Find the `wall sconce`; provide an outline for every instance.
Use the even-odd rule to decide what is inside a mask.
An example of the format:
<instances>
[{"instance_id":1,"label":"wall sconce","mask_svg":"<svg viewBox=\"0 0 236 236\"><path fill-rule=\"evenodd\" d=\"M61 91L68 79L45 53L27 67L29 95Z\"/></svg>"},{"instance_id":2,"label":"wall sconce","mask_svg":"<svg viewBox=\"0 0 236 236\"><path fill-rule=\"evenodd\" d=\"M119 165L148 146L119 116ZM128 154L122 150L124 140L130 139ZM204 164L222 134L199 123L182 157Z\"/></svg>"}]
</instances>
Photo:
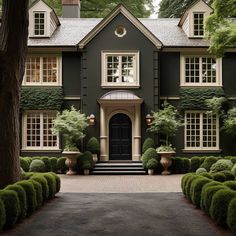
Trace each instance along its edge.
<instances>
[{"instance_id":1,"label":"wall sconce","mask_svg":"<svg viewBox=\"0 0 236 236\"><path fill-rule=\"evenodd\" d=\"M150 114L147 114L146 117L146 123L147 125L151 125L153 118Z\"/></svg>"},{"instance_id":2,"label":"wall sconce","mask_svg":"<svg viewBox=\"0 0 236 236\"><path fill-rule=\"evenodd\" d=\"M92 126L95 125L95 115L93 114L89 114L91 115L87 117L89 124L90 125Z\"/></svg>"}]
</instances>

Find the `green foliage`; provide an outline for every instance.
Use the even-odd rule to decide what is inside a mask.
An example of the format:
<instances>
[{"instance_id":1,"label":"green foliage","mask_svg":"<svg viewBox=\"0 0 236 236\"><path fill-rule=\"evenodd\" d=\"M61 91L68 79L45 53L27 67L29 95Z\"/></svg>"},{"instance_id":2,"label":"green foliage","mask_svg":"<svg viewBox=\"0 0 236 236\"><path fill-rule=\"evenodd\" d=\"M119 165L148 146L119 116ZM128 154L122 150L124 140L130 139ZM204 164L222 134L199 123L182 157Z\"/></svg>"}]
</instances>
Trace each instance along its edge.
<instances>
[{"instance_id":1,"label":"green foliage","mask_svg":"<svg viewBox=\"0 0 236 236\"><path fill-rule=\"evenodd\" d=\"M219 160L211 166L210 171L212 173L214 173L226 170L231 170L233 166L233 163L229 160L219 159L221 160Z\"/></svg>"},{"instance_id":2,"label":"green foliage","mask_svg":"<svg viewBox=\"0 0 236 236\"><path fill-rule=\"evenodd\" d=\"M182 126L181 120L179 116L175 107L167 103L165 103L163 109L158 111L159 112L153 112L153 121L152 121L149 129L148 130L165 136L165 145L168 146L169 146L169 138L176 135L177 132L180 126Z\"/></svg>"},{"instance_id":3,"label":"green foliage","mask_svg":"<svg viewBox=\"0 0 236 236\"><path fill-rule=\"evenodd\" d=\"M63 174L64 173L68 170L68 168L65 163L66 159L66 157L60 157L59 159L58 157L57 164L57 170L61 173Z\"/></svg>"},{"instance_id":4,"label":"green foliage","mask_svg":"<svg viewBox=\"0 0 236 236\"><path fill-rule=\"evenodd\" d=\"M225 176L226 181L235 180L235 175L230 171L226 170L219 173L223 173Z\"/></svg>"},{"instance_id":5,"label":"green foliage","mask_svg":"<svg viewBox=\"0 0 236 236\"><path fill-rule=\"evenodd\" d=\"M216 87L214 88L181 88L180 91L180 102L178 107L180 110L195 109L207 109L206 100L210 99L213 97L223 97L224 95L224 90L221 88Z\"/></svg>"},{"instance_id":6,"label":"green foliage","mask_svg":"<svg viewBox=\"0 0 236 236\"><path fill-rule=\"evenodd\" d=\"M236 157L234 156L230 156L230 160L231 160L233 164L236 164Z\"/></svg>"},{"instance_id":7,"label":"green foliage","mask_svg":"<svg viewBox=\"0 0 236 236\"><path fill-rule=\"evenodd\" d=\"M221 116L219 117L223 117L226 113L229 108L229 104L228 100L224 97L216 97L214 96L213 98L209 99L206 100L206 106L208 110L209 110L211 114Z\"/></svg>"},{"instance_id":8,"label":"green foliage","mask_svg":"<svg viewBox=\"0 0 236 236\"><path fill-rule=\"evenodd\" d=\"M42 188L42 193L43 201L46 201L48 199L49 195L49 187L48 187L46 178L41 174L35 174L29 179L31 179L41 184Z\"/></svg>"},{"instance_id":9,"label":"green foliage","mask_svg":"<svg viewBox=\"0 0 236 236\"><path fill-rule=\"evenodd\" d=\"M146 170L147 168L147 164L150 159L154 159L158 160L158 156L156 150L153 148L149 148L149 150L148 148L142 156L142 160L143 166Z\"/></svg>"},{"instance_id":10,"label":"green foliage","mask_svg":"<svg viewBox=\"0 0 236 236\"><path fill-rule=\"evenodd\" d=\"M199 175L203 177L205 177L209 179L213 179L213 178L209 173L205 172L198 174Z\"/></svg>"},{"instance_id":11,"label":"green foliage","mask_svg":"<svg viewBox=\"0 0 236 236\"><path fill-rule=\"evenodd\" d=\"M28 182L32 183L34 187L36 193L37 207L38 209L41 205L42 207L43 200L42 187L40 183L32 179L28 180Z\"/></svg>"},{"instance_id":12,"label":"green foliage","mask_svg":"<svg viewBox=\"0 0 236 236\"><path fill-rule=\"evenodd\" d=\"M229 188L236 191L236 181L231 181L233 180L229 181L225 181L223 184Z\"/></svg>"},{"instance_id":13,"label":"green foliage","mask_svg":"<svg viewBox=\"0 0 236 236\"><path fill-rule=\"evenodd\" d=\"M196 156L194 157L192 157L190 161L190 170L191 172L195 172L201 165L201 158Z\"/></svg>"},{"instance_id":14,"label":"green foliage","mask_svg":"<svg viewBox=\"0 0 236 236\"><path fill-rule=\"evenodd\" d=\"M87 151L89 151L94 154L99 154L100 150L100 145L97 139L98 138L93 137L91 138L90 139L87 144Z\"/></svg>"},{"instance_id":15,"label":"green foliage","mask_svg":"<svg viewBox=\"0 0 236 236\"><path fill-rule=\"evenodd\" d=\"M20 207L19 200L18 196L16 192L12 190L5 190L5 189L0 191L0 198L1 198L3 202L5 207L6 219L5 223L4 228L9 228L13 226L17 221L20 214Z\"/></svg>"},{"instance_id":16,"label":"green foliage","mask_svg":"<svg viewBox=\"0 0 236 236\"><path fill-rule=\"evenodd\" d=\"M53 198L57 190L57 184L56 180L54 176L51 175L53 174L48 173L44 173L43 175L47 181L47 182L49 189L49 199Z\"/></svg>"},{"instance_id":17,"label":"green foliage","mask_svg":"<svg viewBox=\"0 0 236 236\"><path fill-rule=\"evenodd\" d=\"M171 173L180 174L188 173L190 169L190 160L189 158L181 157L173 157L171 158L172 160L172 165L170 167Z\"/></svg>"},{"instance_id":18,"label":"green foliage","mask_svg":"<svg viewBox=\"0 0 236 236\"><path fill-rule=\"evenodd\" d=\"M235 107L231 109L230 109L227 114L223 121L223 125L222 130L227 134L233 137L236 137L236 107Z\"/></svg>"},{"instance_id":19,"label":"green foliage","mask_svg":"<svg viewBox=\"0 0 236 236\"><path fill-rule=\"evenodd\" d=\"M212 176L215 181L222 182L226 181L226 179L225 175L221 172L217 172L217 173L212 174Z\"/></svg>"},{"instance_id":20,"label":"green foliage","mask_svg":"<svg viewBox=\"0 0 236 236\"><path fill-rule=\"evenodd\" d=\"M24 219L26 217L27 213L27 202L26 193L22 186L14 184L13 185L9 185L4 189L8 190L12 190L16 192L18 196L20 208L19 217L19 219Z\"/></svg>"},{"instance_id":21,"label":"green foliage","mask_svg":"<svg viewBox=\"0 0 236 236\"><path fill-rule=\"evenodd\" d=\"M29 171L32 172L45 172L46 170L46 168L44 162L41 160L36 159L31 162Z\"/></svg>"},{"instance_id":22,"label":"green foliage","mask_svg":"<svg viewBox=\"0 0 236 236\"><path fill-rule=\"evenodd\" d=\"M51 174L54 178L56 181L56 192L57 194L60 190L61 186L61 180L59 176L53 172L48 173Z\"/></svg>"},{"instance_id":23,"label":"green foliage","mask_svg":"<svg viewBox=\"0 0 236 236\"><path fill-rule=\"evenodd\" d=\"M22 157L20 157L20 165L22 169L26 172L30 171L29 170L29 168L30 164L28 160Z\"/></svg>"},{"instance_id":24,"label":"green foliage","mask_svg":"<svg viewBox=\"0 0 236 236\"><path fill-rule=\"evenodd\" d=\"M58 133L62 134L65 140L65 150L68 151L78 151L77 144L77 142L85 137L84 132L85 129L88 125L87 120L85 114L80 113L80 111L78 111L72 106L70 110L65 110L60 114L58 113L56 118L53 122L53 126L52 130L53 134L58 134Z\"/></svg>"},{"instance_id":25,"label":"green foliage","mask_svg":"<svg viewBox=\"0 0 236 236\"><path fill-rule=\"evenodd\" d=\"M236 191L233 191L229 189L222 189L215 193L213 196L210 209L210 214L211 218L215 220L219 225L226 226L227 212L228 206L231 200L236 197Z\"/></svg>"},{"instance_id":26,"label":"green foliage","mask_svg":"<svg viewBox=\"0 0 236 236\"><path fill-rule=\"evenodd\" d=\"M21 88L21 102L20 106L22 110L60 110L62 106L63 102L63 91L61 87L23 87L25 88Z\"/></svg>"},{"instance_id":27,"label":"green foliage","mask_svg":"<svg viewBox=\"0 0 236 236\"><path fill-rule=\"evenodd\" d=\"M227 224L228 226L231 230L236 232L236 198L233 198L230 202L228 207L227 216Z\"/></svg>"},{"instance_id":28,"label":"green foliage","mask_svg":"<svg viewBox=\"0 0 236 236\"><path fill-rule=\"evenodd\" d=\"M51 163L49 157L44 156L39 159L42 160L44 162L45 166L45 172L50 172L51 170Z\"/></svg>"},{"instance_id":29,"label":"green foliage","mask_svg":"<svg viewBox=\"0 0 236 236\"><path fill-rule=\"evenodd\" d=\"M146 166L148 170L149 169L155 170L158 166L158 161L156 159L153 158L149 160L148 161Z\"/></svg>"},{"instance_id":30,"label":"green foliage","mask_svg":"<svg viewBox=\"0 0 236 236\"><path fill-rule=\"evenodd\" d=\"M200 169L199 167L196 171L196 174L206 173L208 171L206 169L201 167Z\"/></svg>"},{"instance_id":31,"label":"green foliage","mask_svg":"<svg viewBox=\"0 0 236 236\"><path fill-rule=\"evenodd\" d=\"M81 156L78 157L77 161L78 169L82 169L83 170L88 168L90 170L93 168L94 164L93 160L92 153L88 151L84 152Z\"/></svg>"},{"instance_id":32,"label":"green foliage","mask_svg":"<svg viewBox=\"0 0 236 236\"><path fill-rule=\"evenodd\" d=\"M205 168L207 172L210 171L210 167L215 163L216 163L218 159L215 157L209 156L211 157L207 157L201 165L200 167L203 168Z\"/></svg>"},{"instance_id":33,"label":"green foliage","mask_svg":"<svg viewBox=\"0 0 236 236\"><path fill-rule=\"evenodd\" d=\"M196 179L203 178L197 175L192 175L192 176L188 178L185 184L185 189L184 191L187 198L191 201L191 194L190 189L191 191L191 186L192 182Z\"/></svg>"},{"instance_id":34,"label":"green foliage","mask_svg":"<svg viewBox=\"0 0 236 236\"><path fill-rule=\"evenodd\" d=\"M236 174L236 164L233 165L235 166L233 166L231 171L235 176Z\"/></svg>"},{"instance_id":35,"label":"green foliage","mask_svg":"<svg viewBox=\"0 0 236 236\"><path fill-rule=\"evenodd\" d=\"M0 233L2 231L4 224L5 226L6 220L6 216L5 207L3 202L0 197Z\"/></svg>"},{"instance_id":36,"label":"green foliage","mask_svg":"<svg viewBox=\"0 0 236 236\"><path fill-rule=\"evenodd\" d=\"M142 151L143 153L149 148L155 148L154 140L152 138L148 137L149 138L146 138L144 142L142 147Z\"/></svg>"},{"instance_id":37,"label":"green foliage","mask_svg":"<svg viewBox=\"0 0 236 236\"><path fill-rule=\"evenodd\" d=\"M181 188L184 195L186 195L185 188L186 183L188 179L192 176L196 176L195 175L194 173L190 173L186 174L182 177L181 182Z\"/></svg>"},{"instance_id":38,"label":"green foliage","mask_svg":"<svg viewBox=\"0 0 236 236\"><path fill-rule=\"evenodd\" d=\"M51 171L55 172L56 174L57 170L57 162L58 158L54 157L50 157L52 158L49 158L51 169Z\"/></svg>"}]
</instances>

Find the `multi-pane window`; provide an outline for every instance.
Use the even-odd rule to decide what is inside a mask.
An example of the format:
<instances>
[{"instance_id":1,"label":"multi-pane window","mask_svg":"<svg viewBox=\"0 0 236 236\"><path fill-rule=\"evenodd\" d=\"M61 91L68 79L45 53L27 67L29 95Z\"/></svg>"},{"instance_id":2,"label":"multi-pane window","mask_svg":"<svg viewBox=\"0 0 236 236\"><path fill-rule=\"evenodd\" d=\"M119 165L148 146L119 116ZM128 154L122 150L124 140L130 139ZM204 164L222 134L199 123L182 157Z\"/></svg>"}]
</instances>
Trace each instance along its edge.
<instances>
[{"instance_id":1,"label":"multi-pane window","mask_svg":"<svg viewBox=\"0 0 236 236\"><path fill-rule=\"evenodd\" d=\"M103 83L102 85L108 86L112 85L113 86L121 86L125 85L128 86L134 86L138 85L139 81L138 80L138 53L130 53L132 54L127 53L123 54L109 53L104 53L103 56L104 61L103 62Z\"/></svg>"},{"instance_id":2,"label":"multi-pane window","mask_svg":"<svg viewBox=\"0 0 236 236\"><path fill-rule=\"evenodd\" d=\"M194 36L202 36L200 37L204 36L204 13L195 13L193 14L194 22Z\"/></svg>"},{"instance_id":3,"label":"multi-pane window","mask_svg":"<svg viewBox=\"0 0 236 236\"><path fill-rule=\"evenodd\" d=\"M37 36L44 36L45 34L45 13L43 12L35 12L34 15L34 35Z\"/></svg>"},{"instance_id":4,"label":"multi-pane window","mask_svg":"<svg viewBox=\"0 0 236 236\"><path fill-rule=\"evenodd\" d=\"M25 148L34 149L58 149L58 137L57 135L53 135L51 129L53 125L53 123L52 123L56 116L55 112L41 112L33 111L31 112L26 112L25 116L24 117L24 139L23 141Z\"/></svg>"},{"instance_id":5,"label":"multi-pane window","mask_svg":"<svg viewBox=\"0 0 236 236\"><path fill-rule=\"evenodd\" d=\"M217 69L218 71L219 69L219 58L217 62L216 58L203 56L204 57L194 56L185 56L184 59L184 67L182 68L184 71L184 77L182 83L184 85L195 86L219 85L219 71L217 73Z\"/></svg>"},{"instance_id":6,"label":"multi-pane window","mask_svg":"<svg viewBox=\"0 0 236 236\"><path fill-rule=\"evenodd\" d=\"M25 68L26 69L24 83L27 84L37 84L41 85L42 84L57 85L59 82L59 58L55 56L48 56L44 57L36 56L29 56L31 57L27 57Z\"/></svg>"},{"instance_id":7,"label":"multi-pane window","mask_svg":"<svg viewBox=\"0 0 236 236\"><path fill-rule=\"evenodd\" d=\"M219 127L218 129L219 124L218 117L214 115L209 114L205 112L195 111L189 111L185 113L185 149L202 150L218 149L219 144Z\"/></svg>"}]
</instances>

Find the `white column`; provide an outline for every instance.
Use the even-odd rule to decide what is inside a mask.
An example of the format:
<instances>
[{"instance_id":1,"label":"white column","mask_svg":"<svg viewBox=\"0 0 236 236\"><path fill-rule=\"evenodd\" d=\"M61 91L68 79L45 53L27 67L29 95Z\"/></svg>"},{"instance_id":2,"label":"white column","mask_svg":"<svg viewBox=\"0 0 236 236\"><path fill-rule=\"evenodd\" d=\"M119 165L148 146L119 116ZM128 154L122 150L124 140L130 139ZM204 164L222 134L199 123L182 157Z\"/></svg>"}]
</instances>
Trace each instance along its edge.
<instances>
[{"instance_id":1,"label":"white column","mask_svg":"<svg viewBox=\"0 0 236 236\"><path fill-rule=\"evenodd\" d=\"M133 156L132 160L135 161L140 161L141 153L140 151L141 147L141 125L140 120L141 122L140 104L135 104L135 108L134 123L134 143L133 152Z\"/></svg>"},{"instance_id":2,"label":"white column","mask_svg":"<svg viewBox=\"0 0 236 236\"><path fill-rule=\"evenodd\" d=\"M108 151L107 138L108 140L107 133L107 128L106 113L104 108L101 104L100 109L100 160L103 161L108 161Z\"/></svg>"}]
</instances>

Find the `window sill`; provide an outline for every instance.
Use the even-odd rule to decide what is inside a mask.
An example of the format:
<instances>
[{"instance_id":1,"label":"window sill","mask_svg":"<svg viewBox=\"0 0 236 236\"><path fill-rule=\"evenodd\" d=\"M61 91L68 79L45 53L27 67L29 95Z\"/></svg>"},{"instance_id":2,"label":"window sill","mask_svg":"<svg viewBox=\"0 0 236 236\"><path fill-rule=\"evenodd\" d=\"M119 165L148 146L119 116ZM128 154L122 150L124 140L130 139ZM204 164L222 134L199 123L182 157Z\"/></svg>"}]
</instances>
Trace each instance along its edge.
<instances>
[{"instance_id":1,"label":"window sill","mask_svg":"<svg viewBox=\"0 0 236 236\"><path fill-rule=\"evenodd\" d=\"M61 149L21 149L22 152L60 152L63 150Z\"/></svg>"},{"instance_id":2,"label":"window sill","mask_svg":"<svg viewBox=\"0 0 236 236\"><path fill-rule=\"evenodd\" d=\"M136 89L140 88L140 85L129 85L125 84L127 85L101 85L101 88L116 88L114 89L121 88L121 89L124 88L122 89L127 88L138 88Z\"/></svg>"},{"instance_id":3,"label":"window sill","mask_svg":"<svg viewBox=\"0 0 236 236\"><path fill-rule=\"evenodd\" d=\"M200 87L198 88L207 87L224 87L221 85L216 84L208 85L210 84L205 85L201 85L197 84L196 85L192 84L191 85L181 84L180 87L190 87L188 88L195 87Z\"/></svg>"},{"instance_id":4,"label":"window sill","mask_svg":"<svg viewBox=\"0 0 236 236\"><path fill-rule=\"evenodd\" d=\"M22 84L22 87L62 87L62 85L60 84Z\"/></svg>"},{"instance_id":5,"label":"window sill","mask_svg":"<svg viewBox=\"0 0 236 236\"><path fill-rule=\"evenodd\" d=\"M185 153L220 153L223 151L220 149L208 150L204 149L200 150L201 149L196 150L184 149L182 149L182 152Z\"/></svg>"}]
</instances>

